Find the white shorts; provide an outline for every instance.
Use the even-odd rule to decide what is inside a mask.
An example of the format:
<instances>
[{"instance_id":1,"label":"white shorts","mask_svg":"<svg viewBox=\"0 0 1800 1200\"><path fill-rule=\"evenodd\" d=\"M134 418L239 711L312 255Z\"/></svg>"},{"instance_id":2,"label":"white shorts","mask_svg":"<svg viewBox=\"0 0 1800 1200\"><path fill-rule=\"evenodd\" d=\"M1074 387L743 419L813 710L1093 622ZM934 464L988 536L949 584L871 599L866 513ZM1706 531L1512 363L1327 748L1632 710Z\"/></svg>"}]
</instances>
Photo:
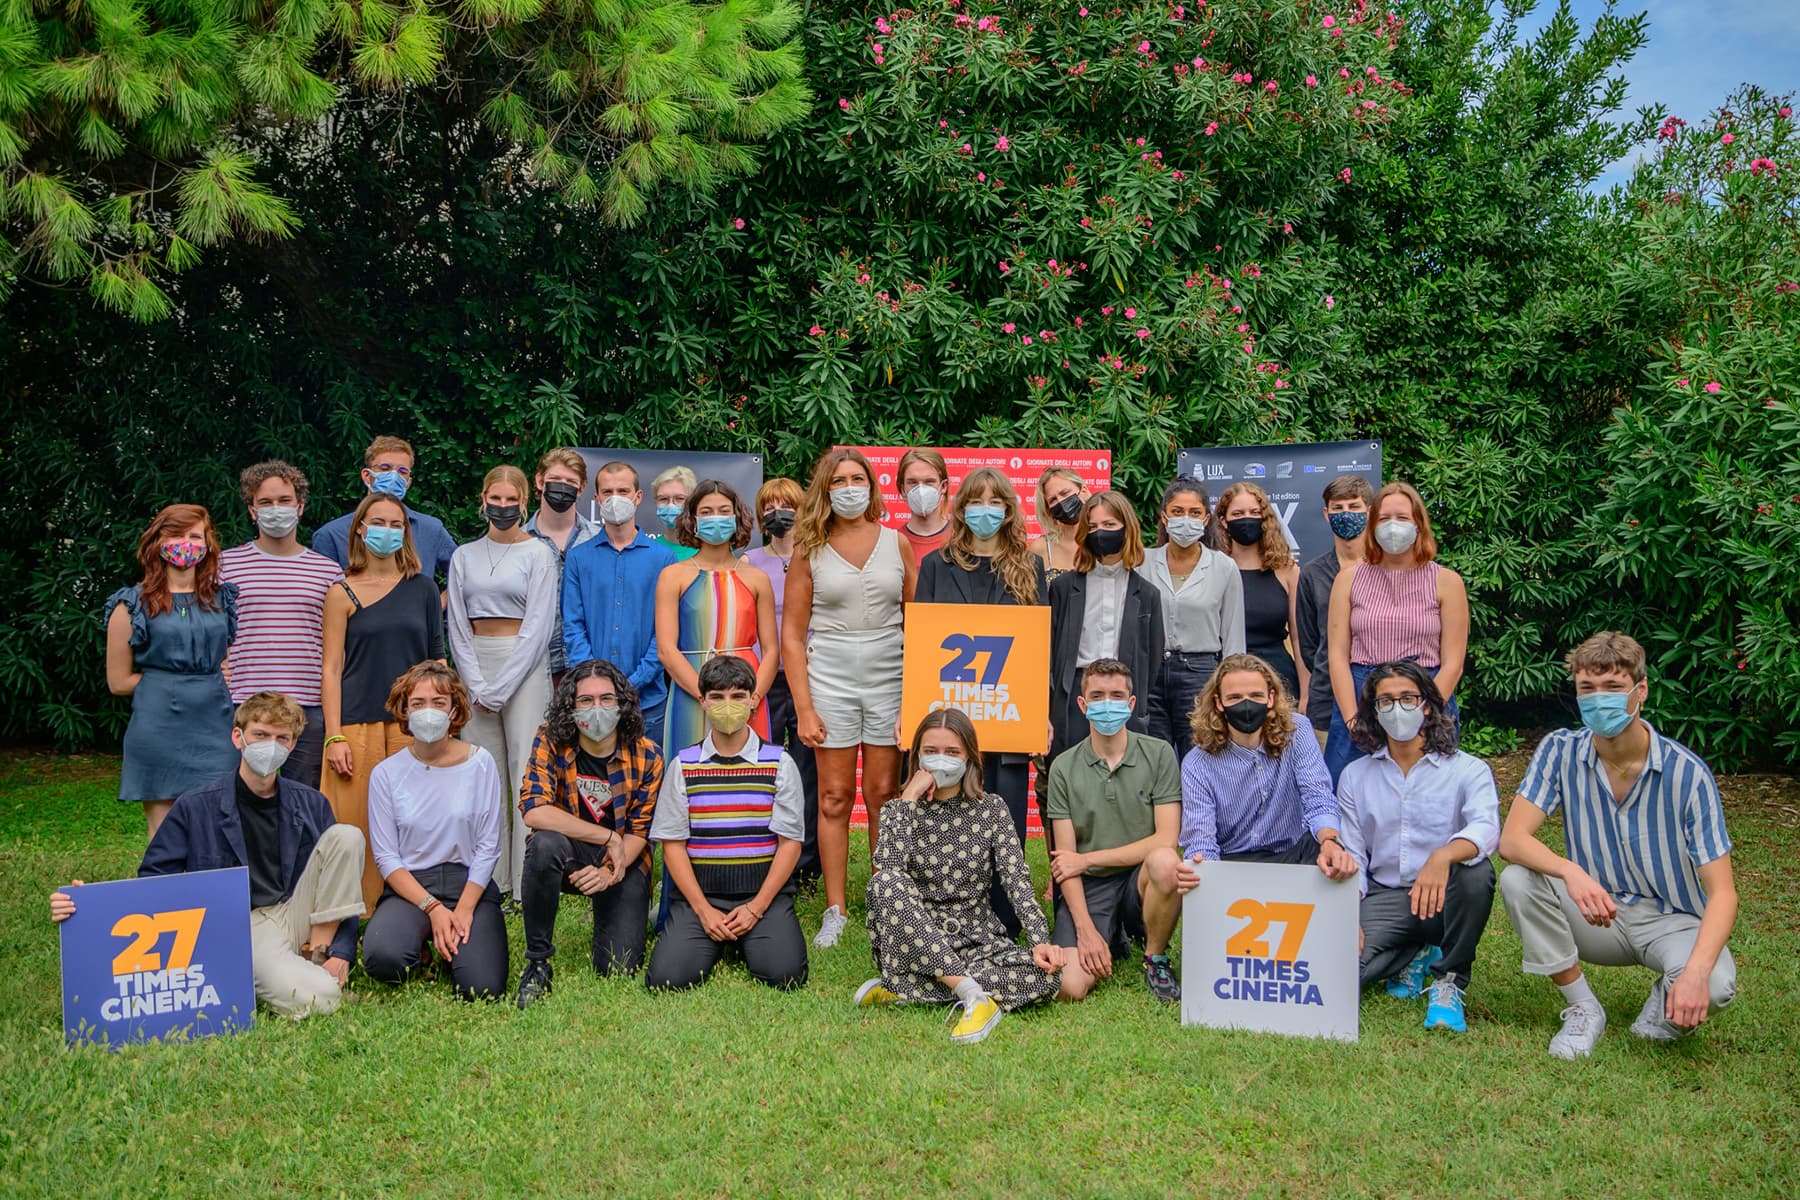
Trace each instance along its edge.
<instances>
[{"instance_id":1,"label":"white shorts","mask_svg":"<svg viewBox=\"0 0 1800 1200\"><path fill-rule=\"evenodd\" d=\"M875 631L814 632L809 640L807 666L813 706L827 733L821 748L845 748L860 745L895 746L895 729L901 709L903 654L903 631L899 626Z\"/></svg>"}]
</instances>

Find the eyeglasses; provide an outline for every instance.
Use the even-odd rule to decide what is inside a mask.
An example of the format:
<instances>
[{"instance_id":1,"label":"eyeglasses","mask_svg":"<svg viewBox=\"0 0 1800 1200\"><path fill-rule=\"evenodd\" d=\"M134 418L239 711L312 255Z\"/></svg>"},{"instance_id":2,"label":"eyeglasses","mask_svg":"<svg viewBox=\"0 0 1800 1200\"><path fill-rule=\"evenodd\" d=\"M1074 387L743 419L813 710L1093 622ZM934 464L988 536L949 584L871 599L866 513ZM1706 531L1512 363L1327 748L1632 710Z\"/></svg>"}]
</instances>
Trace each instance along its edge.
<instances>
[{"instance_id":1,"label":"eyeglasses","mask_svg":"<svg viewBox=\"0 0 1800 1200\"><path fill-rule=\"evenodd\" d=\"M575 698L573 707L577 710L584 710L596 707L615 708L619 705L616 695L608 695L599 698L588 696L579 696Z\"/></svg>"},{"instance_id":2,"label":"eyeglasses","mask_svg":"<svg viewBox=\"0 0 1800 1200\"><path fill-rule=\"evenodd\" d=\"M1406 693L1396 697L1381 697L1376 699L1374 703L1375 710L1380 713L1391 712L1397 704L1401 709L1409 712L1418 710L1424 702L1424 698L1416 693Z\"/></svg>"},{"instance_id":3,"label":"eyeglasses","mask_svg":"<svg viewBox=\"0 0 1800 1200\"><path fill-rule=\"evenodd\" d=\"M413 472L411 466L396 466L387 462L379 462L372 469L376 474L391 472L410 479Z\"/></svg>"}]
</instances>

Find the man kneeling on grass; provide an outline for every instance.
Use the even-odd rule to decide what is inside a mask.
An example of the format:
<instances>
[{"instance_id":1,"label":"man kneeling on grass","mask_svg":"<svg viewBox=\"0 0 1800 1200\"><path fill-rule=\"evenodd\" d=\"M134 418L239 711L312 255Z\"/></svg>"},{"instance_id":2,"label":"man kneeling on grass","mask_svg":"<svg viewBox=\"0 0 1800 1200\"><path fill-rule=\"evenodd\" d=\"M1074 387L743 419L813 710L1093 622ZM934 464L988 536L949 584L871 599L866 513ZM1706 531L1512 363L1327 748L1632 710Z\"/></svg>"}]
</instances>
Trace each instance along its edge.
<instances>
[{"instance_id":1,"label":"man kneeling on grass","mask_svg":"<svg viewBox=\"0 0 1800 1200\"><path fill-rule=\"evenodd\" d=\"M697 745L682 750L666 775L650 834L663 847L665 865L678 893L650 959L645 982L650 989L682 989L702 984L728 948L735 947L753 978L782 990L802 986L808 974L807 950L794 907L791 879L804 840L804 797L797 765L778 744L764 744L748 726L757 680L749 663L733 654L709 659L699 671L698 684L709 734Z\"/></svg>"},{"instance_id":2,"label":"man kneeling on grass","mask_svg":"<svg viewBox=\"0 0 1800 1200\"><path fill-rule=\"evenodd\" d=\"M1051 941L1064 952L1060 1000L1084 999L1097 980L1111 975L1113 959L1129 953L1129 940L1141 938L1145 945L1144 975L1151 994L1168 1003L1181 995L1167 953L1184 893L1176 847L1181 817L1181 785L1173 748L1166 741L1124 728L1135 706L1130 668L1121 660L1101 658L1085 666L1077 702L1088 720L1089 736L1062 753L1052 763L1045 814L1053 827L1052 874L1060 889Z\"/></svg>"},{"instance_id":3,"label":"man kneeling on grass","mask_svg":"<svg viewBox=\"0 0 1800 1200\"><path fill-rule=\"evenodd\" d=\"M253 979L257 998L280 1015L296 1018L337 1009L356 949L359 919L364 907L361 885L366 841L357 827L337 823L327 800L316 789L278 775L307 722L301 707L280 693L264 691L247 698L237 709L232 740L242 756L236 774L184 793L176 801L144 853L139 878L247 866L249 879ZM50 897L52 920L61 922L77 911L69 891L58 891Z\"/></svg>"},{"instance_id":4,"label":"man kneeling on grass","mask_svg":"<svg viewBox=\"0 0 1800 1200\"><path fill-rule=\"evenodd\" d=\"M1658 976L1630 1032L1643 1039L1667 1042L1691 1032L1735 995L1736 967L1726 944L1739 909L1720 797L1710 770L1693 752L1657 732L1640 716L1648 692L1644 649L1627 635L1605 631L1584 641L1568 658L1584 729L1554 731L1539 744L1511 807L1499 851L1511 864L1500 876L1500 890L1523 945L1524 972L1548 976L1565 997L1561 1029L1549 1043L1550 1055L1570 1060L1588 1055L1606 1028L1606 1013L1583 975L1581 963L1649 966ZM1560 856L1534 836L1546 818L1562 811L1568 857Z\"/></svg>"}]
</instances>

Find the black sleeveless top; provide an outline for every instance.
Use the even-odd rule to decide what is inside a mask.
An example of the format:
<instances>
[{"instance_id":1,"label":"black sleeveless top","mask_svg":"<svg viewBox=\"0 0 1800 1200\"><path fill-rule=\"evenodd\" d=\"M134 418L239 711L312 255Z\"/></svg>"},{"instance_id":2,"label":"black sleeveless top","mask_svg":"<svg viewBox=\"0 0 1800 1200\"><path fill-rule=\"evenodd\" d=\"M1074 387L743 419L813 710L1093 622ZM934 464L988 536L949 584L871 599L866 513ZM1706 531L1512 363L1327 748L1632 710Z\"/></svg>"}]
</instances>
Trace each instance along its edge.
<instances>
[{"instance_id":1,"label":"black sleeveless top","mask_svg":"<svg viewBox=\"0 0 1800 1200\"><path fill-rule=\"evenodd\" d=\"M362 724L392 720L385 703L395 680L421 661L444 658L444 620L439 590L429 573L423 572L398 582L384 597L366 606L355 602L354 584L345 585L354 602L346 627L341 692L341 723Z\"/></svg>"}]
</instances>

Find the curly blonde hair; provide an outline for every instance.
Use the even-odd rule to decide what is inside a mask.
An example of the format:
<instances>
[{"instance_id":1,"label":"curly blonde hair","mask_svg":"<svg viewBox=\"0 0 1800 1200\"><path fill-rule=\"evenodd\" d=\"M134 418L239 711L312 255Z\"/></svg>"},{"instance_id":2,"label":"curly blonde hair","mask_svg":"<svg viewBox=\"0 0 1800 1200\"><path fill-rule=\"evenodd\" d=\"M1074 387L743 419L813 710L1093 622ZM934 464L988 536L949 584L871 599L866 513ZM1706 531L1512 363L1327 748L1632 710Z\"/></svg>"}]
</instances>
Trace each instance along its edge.
<instances>
[{"instance_id":1,"label":"curly blonde hair","mask_svg":"<svg viewBox=\"0 0 1800 1200\"><path fill-rule=\"evenodd\" d=\"M1267 662L1255 655L1245 653L1227 656L1219 665L1196 700L1189 720L1193 743L1208 754L1217 754L1224 749L1229 740L1229 733L1218 701L1224 677L1235 672L1254 672L1261 675L1272 699L1262 730L1264 747L1271 758L1278 758L1295 732L1294 698L1287 693L1280 677Z\"/></svg>"}]
</instances>

